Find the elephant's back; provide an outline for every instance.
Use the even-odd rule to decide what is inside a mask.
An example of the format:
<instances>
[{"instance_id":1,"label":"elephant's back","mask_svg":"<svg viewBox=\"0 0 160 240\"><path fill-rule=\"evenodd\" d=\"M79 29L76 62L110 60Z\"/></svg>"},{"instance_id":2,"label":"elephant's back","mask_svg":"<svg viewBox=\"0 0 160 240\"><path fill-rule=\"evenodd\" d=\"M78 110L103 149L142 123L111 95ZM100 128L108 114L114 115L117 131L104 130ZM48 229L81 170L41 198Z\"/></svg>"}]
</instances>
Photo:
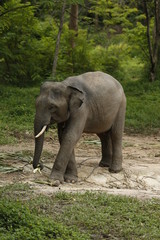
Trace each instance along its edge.
<instances>
[{"instance_id":1,"label":"elephant's back","mask_svg":"<svg viewBox=\"0 0 160 240\"><path fill-rule=\"evenodd\" d=\"M96 94L96 92L101 92L103 95L103 91L105 93L110 93L118 90L123 92L123 89L121 85L116 79L109 75L105 73L98 71L96 72L88 72L80 75L67 78L64 82L68 85L79 89L87 93L92 95L93 93Z\"/></svg>"}]
</instances>

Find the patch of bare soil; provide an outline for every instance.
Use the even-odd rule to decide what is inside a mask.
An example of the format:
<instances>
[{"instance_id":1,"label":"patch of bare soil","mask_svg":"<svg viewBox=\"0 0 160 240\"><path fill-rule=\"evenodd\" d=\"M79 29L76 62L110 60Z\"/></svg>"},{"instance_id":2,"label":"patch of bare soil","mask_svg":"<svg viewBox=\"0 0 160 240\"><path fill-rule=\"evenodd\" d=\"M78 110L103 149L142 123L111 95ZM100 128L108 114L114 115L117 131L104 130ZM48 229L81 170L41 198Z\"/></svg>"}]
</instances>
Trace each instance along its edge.
<instances>
[{"instance_id":1,"label":"patch of bare soil","mask_svg":"<svg viewBox=\"0 0 160 240\"><path fill-rule=\"evenodd\" d=\"M76 157L78 169L79 180L77 183L73 184L64 183L58 187L49 186L48 179L54 160L59 148L59 145L56 139L46 139L44 150L48 154L44 154L43 160L45 166L41 173L33 173L32 165L30 164L31 156L26 161L22 156L18 159L17 154L22 151L27 150L33 152L34 148L34 144L33 140L22 142L17 145L11 146L0 146L0 153L7 156L3 161L16 169L20 169L21 171L10 173L0 172L0 186L13 183L29 183L33 188L37 192L49 195L57 191L78 192L82 192L87 190L92 191L104 191L110 194L119 194L128 196L132 196L143 199L155 197L160 198L160 136L146 136L136 135L132 136L124 135L123 142L123 171L117 174L109 173L108 169L99 167L98 164L101 158L101 146L99 141L95 136L83 135L76 148Z\"/></svg>"}]
</instances>

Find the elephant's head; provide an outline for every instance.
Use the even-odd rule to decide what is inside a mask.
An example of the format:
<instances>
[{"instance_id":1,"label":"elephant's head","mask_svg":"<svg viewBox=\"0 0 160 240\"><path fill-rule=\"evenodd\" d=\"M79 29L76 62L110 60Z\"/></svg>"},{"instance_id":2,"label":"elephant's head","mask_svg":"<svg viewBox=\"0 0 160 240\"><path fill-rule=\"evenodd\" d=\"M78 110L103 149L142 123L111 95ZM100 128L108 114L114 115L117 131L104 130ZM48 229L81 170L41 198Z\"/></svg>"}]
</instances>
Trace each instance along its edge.
<instances>
[{"instance_id":1,"label":"elephant's head","mask_svg":"<svg viewBox=\"0 0 160 240\"><path fill-rule=\"evenodd\" d=\"M33 162L33 168L37 168L43 147L44 135L45 130L52 124L55 123L60 123L65 122L69 119L71 114L75 112L75 110L81 106L83 102L84 97L84 93L78 88L70 86L66 86L65 84L57 82L45 82L41 87L40 91L40 95L38 97L36 101L36 111L34 123L35 144L35 148ZM39 166L42 168L42 165Z\"/></svg>"}]
</instances>

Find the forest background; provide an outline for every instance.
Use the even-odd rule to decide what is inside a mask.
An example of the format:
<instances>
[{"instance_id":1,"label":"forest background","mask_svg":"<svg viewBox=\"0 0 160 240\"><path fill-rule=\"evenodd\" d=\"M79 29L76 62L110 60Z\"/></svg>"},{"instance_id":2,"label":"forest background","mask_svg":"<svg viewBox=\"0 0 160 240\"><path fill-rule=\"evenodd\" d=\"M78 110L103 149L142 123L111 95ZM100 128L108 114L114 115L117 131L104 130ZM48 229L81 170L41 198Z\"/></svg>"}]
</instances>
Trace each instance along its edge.
<instances>
[{"instance_id":1,"label":"forest background","mask_svg":"<svg viewBox=\"0 0 160 240\"><path fill-rule=\"evenodd\" d=\"M123 86L127 99L125 133L159 134L160 124L160 0L62 0L0 0L0 144L14 144L16 152L11 154L11 145L4 146L7 153L0 152L0 170L5 186L0 188L0 239L6 240L11 239L75 239L79 240L100 239L159 239L159 225L160 207L159 200L153 199L139 201L135 198L115 196L110 196L105 193L96 192L77 193L77 194L61 192L44 196L38 192L34 193L33 187L28 184L22 184L19 176L24 176L23 170L13 168L12 164L23 162L26 166L32 163L33 150L17 152L17 146L26 143L33 144L33 122L35 111L35 100L42 82L46 80L60 81L71 75L75 75L90 71L103 71L115 77ZM54 137L55 130L51 130L47 133L52 141ZM133 146L137 152L136 145L126 141L126 146ZM12 175L14 184L6 185ZM50 152L45 151L45 157L50 160ZM154 143L150 147L148 143L143 150L153 147ZM28 183L28 171L25 178ZM46 190L46 185L41 188ZM157 137L155 142L160 141ZM135 137L139 138L139 134ZM128 174L124 175L128 178Z\"/></svg>"},{"instance_id":2,"label":"forest background","mask_svg":"<svg viewBox=\"0 0 160 240\"><path fill-rule=\"evenodd\" d=\"M33 0L29 1L23 0L1 0L0 7L0 100L0 124L4 138L1 141L6 143L6 132L13 132L16 128L23 132L25 130L32 131L33 126L34 106L35 98L38 94L40 84L46 80L60 81L71 75L77 75L89 71L95 71L99 70L110 74L120 81L124 88L127 98L126 130L142 132L149 132L158 131L160 124L160 116L159 109L160 99L159 95L160 85L160 4L158 0L145 0L141 1L133 0L66 0L62 1L38 0Z\"/></svg>"}]
</instances>

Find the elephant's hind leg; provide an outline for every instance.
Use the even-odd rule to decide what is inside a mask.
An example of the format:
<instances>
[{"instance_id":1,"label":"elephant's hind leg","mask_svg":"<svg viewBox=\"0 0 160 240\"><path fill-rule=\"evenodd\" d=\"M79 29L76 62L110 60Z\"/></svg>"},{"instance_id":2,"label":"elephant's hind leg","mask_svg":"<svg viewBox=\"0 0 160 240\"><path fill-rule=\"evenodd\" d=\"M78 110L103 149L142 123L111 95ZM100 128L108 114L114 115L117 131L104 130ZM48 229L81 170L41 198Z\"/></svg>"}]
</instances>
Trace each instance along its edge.
<instances>
[{"instance_id":1,"label":"elephant's hind leg","mask_svg":"<svg viewBox=\"0 0 160 240\"><path fill-rule=\"evenodd\" d=\"M74 183L78 181L78 176L76 163L75 158L75 156L74 149L70 158L65 172L64 179L66 182L70 183Z\"/></svg>"},{"instance_id":2,"label":"elephant's hind leg","mask_svg":"<svg viewBox=\"0 0 160 240\"><path fill-rule=\"evenodd\" d=\"M111 140L110 131L106 132L100 134L97 134L101 141L102 157L102 158L99 164L100 167L110 167L110 165L112 161L112 144Z\"/></svg>"},{"instance_id":3,"label":"elephant's hind leg","mask_svg":"<svg viewBox=\"0 0 160 240\"><path fill-rule=\"evenodd\" d=\"M124 127L125 115L125 98L124 101L122 103L116 118L111 130L112 149L112 162L109 169L110 172L117 173L121 171L122 169L122 158L123 160L122 153L122 139Z\"/></svg>"}]
</instances>

